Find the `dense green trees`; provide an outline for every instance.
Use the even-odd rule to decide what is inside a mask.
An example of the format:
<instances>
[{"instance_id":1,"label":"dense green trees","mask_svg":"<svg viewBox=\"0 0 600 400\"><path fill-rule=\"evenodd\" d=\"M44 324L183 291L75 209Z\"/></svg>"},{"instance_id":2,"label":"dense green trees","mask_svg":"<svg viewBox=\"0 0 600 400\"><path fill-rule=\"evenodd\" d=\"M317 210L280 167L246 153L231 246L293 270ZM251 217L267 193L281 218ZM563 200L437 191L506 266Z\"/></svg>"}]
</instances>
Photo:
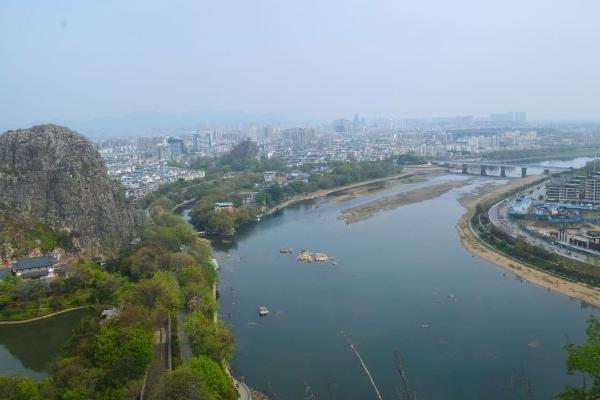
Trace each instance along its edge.
<instances>
[{"instance_id":1,"label":"dense green trees","mask_svg":"<svg viewBox=\"0 0 600 400\"><path fill-rule=\"evenodd\" d=\"M136 305L144 307L151 310L156 313L158 317L165 318L174 313L181 307L182 301L182 296L178 281L172 273L165 271L157 271L151 279L142 280L132 287L126 297L125 302L129 305Z\"/></svg>"},{"instance_id":2,"label":"dense green trees","mask_svg":"<svg viewBox=\"0 0 600 400\"><path fill-rule=\"evenodd\" d=\"M99 265L88 261L80 261L67 267L67 275L63 277L57 277L50 281L24 279L14 276L9 276L0 282L0 319L9 320L14 320L31 318L72 307L93 304L110 304L114 302L115 294L124 283L124 279L117 275L111 274L101 269Z\"/></svg>"},{"instance_id":3,"label":"dense green trees","mask_svg":"<svg viewBox=\"0 0 600 400\"><path fill-rule=\"evenodd\" d=\"M0 399L7 400L42 400L38 387L31 379L23 377L0 377Z\"/></svg>"},{"instance_id":4,"label":"dense green trees","mask_svg":"<svg viewBox=\"0 0 600 400\"><path fill-rule=\"evenodd\" d=\"M228 361L233 354L233 337L221 322L211 323L211 320L205 315L198 311L193 311L188 316L185 323L185 331L189 337L192 350L194 354L203 354L209 356L213 361L217 362Z\"/></svg>"},{"instance_id":5,"label":"dense green trees","mask_svg":"<svg viewBox=\"0 0 600 400\"><path fill-rule=\"evenodd\" d=\"M219 365L209 358L205 356L193 357L173 371L162 378L158 388L151 400L177 400L182 399L197 400L236 400L238 396L230 378L225 373Z\"/></svg>"},{"instance_id":6,"label":"dense green trees","mask_svg":"<svg viewBox=\"0 0 600 400\"><path fill-rule=\"evenodd\" d=\"M221 211L217 211L215 212L211 212L208 220L207 227L210 232L219 235L232 235L235 231L235 217L233 212Z\"/></svg>"},{"instance_id":7,"label":"dense green trees","mask_svg":"<svg viewBox=\"0 0 600 400\"><path fill-rule=\"evenodd\" d=\"M117 318L101 324L96 318L86 318L76 330L64 349L64 353L58 358L50 369L50 377L40 386L44 399L99 399L132 399L140 390L146 368L152 357L153 351L153 331L151 318ZM144 310L143 315L151 310Z\"/></svg>"},{"instance_id":8,"label":"dense green trees","mask_svg":"<svg viewBox=\"0 0 600 400\"><path fill-rule=\"evenodd\" d=\"M490 160L513 160L517 159L522 160L538 160L562 158L567 159L583 156L592 156L599 150L597 146L587 145L578 145L556 145L549 147L531 149L509 150L497 150L486 154L486 158Z\"/></svg>"},{"instance_id":9,"label":"dense green trees","mask_svg":"<svg viewBox=\"0 0 600 400\"><path fill-rule=\"evenodd\" d=\"M11 277L0 283L0 310L30 303L38 308L40 301L55 301L76 296L83 304L98 303L104 307L116 306L117 316L107 321L99 321L97 316L84 319L50 369L49 378L39 385L26 379L0 378L0 398L12 399L87 400L129 400L137 397L141 389L147 369L154 366L155 335L166 330L169 319L174 319L182 308L190 312L186 324L195 357L172 372L159 369L158 374L164 375L156 392L156 399L236 399L235 390L222 365L233 353L233 338L222 324L213 322L217 307L213 289L216 279L216 273L210 264L211 252L207 245L199 240L184 221L168 211L169 202L159 201L146 215L142 231L142 241L135 249L118 260L107 265L107 271L92 263L80 262L70 266L68 277L56 279L48 283Z\"/></svg>"},{"instance_id":10,"label":"dense green trees","mask_svg":"<svg viewBox=\"0 0 600 400\"><path fill-rule=\"evenodd\" d=\"M117 387L131 379L142 377L146 368L151 359L153 351L152 347L153 341L153 333L139 326L121 326L116 323L102 325L95 336L92 360L94 366L102 372L101 385L105 387Z\"/></svg>"},{"instance_id":11,"label":"dense green trees","mask_svg":"<svg viewBox=\"0 0 600 400\"><path fill-rule=\"evenodd\" d=\"M569 386L558 398L565 400L592 400L600 398L600 320L591 315L588 320L587 335L587 340L580 345L570 343L565 347L568 353L567 370L570 375L576 374L581 375L582 383L580 387Z\"/></svg>"}]
</instances>

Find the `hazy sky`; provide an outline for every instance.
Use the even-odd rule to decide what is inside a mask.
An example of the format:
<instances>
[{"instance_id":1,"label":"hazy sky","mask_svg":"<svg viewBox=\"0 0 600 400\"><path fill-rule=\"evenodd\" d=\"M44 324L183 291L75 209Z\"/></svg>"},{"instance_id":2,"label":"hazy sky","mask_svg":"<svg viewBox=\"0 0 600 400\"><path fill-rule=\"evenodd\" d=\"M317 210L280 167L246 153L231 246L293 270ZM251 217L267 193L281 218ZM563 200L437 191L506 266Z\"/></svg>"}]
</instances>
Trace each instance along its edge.
<instances>
[{"instance_id":1,"label":"hazy sky","mask_svg":"<svg viewBox=\"0 0 600 400\"><path fill-rule=\"evenodd\" d=\"M253 113L274 113L331 118L359 113L366 116L418 116L485 115L494 111L527 110L529 118L600 118L600 0L413 0L316 0L108 1L1 0L0 5L0 123L24 123L52 118L73 120L147 110L173 112L208 109L221 110L237 109Z\"/></svg>"}]
</instances>

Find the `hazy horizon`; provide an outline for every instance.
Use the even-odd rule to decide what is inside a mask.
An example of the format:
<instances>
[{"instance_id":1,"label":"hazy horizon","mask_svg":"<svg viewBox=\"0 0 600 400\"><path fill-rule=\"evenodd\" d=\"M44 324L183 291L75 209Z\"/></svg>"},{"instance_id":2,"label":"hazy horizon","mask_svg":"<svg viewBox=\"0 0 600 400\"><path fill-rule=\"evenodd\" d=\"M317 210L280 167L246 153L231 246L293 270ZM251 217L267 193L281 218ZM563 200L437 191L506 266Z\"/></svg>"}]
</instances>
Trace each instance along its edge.
<instances>
[{"instance_id":1,"label":"hazy horizon","mask_svg":"<svg viewBox=\"0 0 600 400\"><path fill-rule=\"evenodd\" d=\"M242 2L140 2L5 1L0 4L0 54L4 55L0 68L0 125L23 125L47 121L77 121L149 111L176 114L197 110L238 110L249 115L276 115L305 120L327 120L359 114L371 117L417 118L464 115L485 116L491 113L526 110L530 120L600 120L600 57L592 51L600 37L595 20L600 4L592 1L576 1L562 4L537 0L524 3L515 0L487 2L465 1L343 1L320 2L312 1L282 3L274 1Z\"/></svg>"}]
</instances>

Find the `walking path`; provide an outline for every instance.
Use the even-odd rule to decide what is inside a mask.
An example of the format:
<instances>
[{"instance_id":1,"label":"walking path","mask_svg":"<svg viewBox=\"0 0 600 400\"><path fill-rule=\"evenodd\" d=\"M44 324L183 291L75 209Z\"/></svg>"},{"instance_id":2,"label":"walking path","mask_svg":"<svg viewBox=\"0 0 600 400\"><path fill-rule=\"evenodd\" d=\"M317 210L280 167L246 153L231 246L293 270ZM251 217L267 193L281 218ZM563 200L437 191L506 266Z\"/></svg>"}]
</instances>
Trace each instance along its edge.
<instances>
[{"instance_id":1,"label":"walking path","mask_svg":"<svg viewBox=\"0 0 600 400\"><path fill-rule=\"evenodd\" d=\"M177 323L177 331L179 343L181 363L186 361L192 357L192 352L188 336L185 332L184 326L185 316L185 312L181 309L178 314Z\"/></svg>"},{"instance_id":2,"label":"walking path","mask_svg":"<svg viewBox=\"0 0 600 400\"><path fill-rule=\"evenodd\" d=\"M23 324L42 320L50 318L55 316L73 311L90 307L91 306L79 306L59 311L49 314L42 316L24 320L6 321L0 321L0 325L8 325Z\"/></svg>"}]
</instances>

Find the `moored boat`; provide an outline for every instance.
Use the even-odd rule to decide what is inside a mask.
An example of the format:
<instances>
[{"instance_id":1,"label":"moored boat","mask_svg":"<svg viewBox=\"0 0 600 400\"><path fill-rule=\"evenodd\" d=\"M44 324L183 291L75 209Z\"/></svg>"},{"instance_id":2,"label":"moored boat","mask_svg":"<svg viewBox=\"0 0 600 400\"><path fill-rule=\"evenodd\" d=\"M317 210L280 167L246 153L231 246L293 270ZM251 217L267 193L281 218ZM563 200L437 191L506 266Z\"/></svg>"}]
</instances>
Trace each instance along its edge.
<instances>
[{"instance_id":1,"label":"moored boat","mask_svg":"<svg viewBox=\"0 0 600 400\"><path fill-rule=\"evenodd\" d=\"M266 306L262 305L264 306L260 306L258 310L258 313L260 317L263 317L268 315L270 311L269 310Z\"/></svg>"}]
</instances>

